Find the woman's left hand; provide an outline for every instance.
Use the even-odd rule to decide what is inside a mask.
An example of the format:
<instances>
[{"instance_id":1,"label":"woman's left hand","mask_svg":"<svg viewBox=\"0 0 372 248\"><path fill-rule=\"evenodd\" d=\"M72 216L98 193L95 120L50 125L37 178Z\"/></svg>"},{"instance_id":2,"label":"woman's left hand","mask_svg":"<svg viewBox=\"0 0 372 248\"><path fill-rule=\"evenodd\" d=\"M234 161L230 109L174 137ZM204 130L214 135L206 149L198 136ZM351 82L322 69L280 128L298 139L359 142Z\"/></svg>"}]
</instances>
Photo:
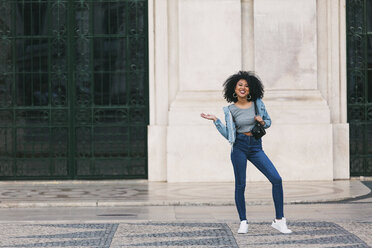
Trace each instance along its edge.
<instances>
[{"instance_id":1,"label":"woman's left hand","mask_svg":"<svg viewBox=\"0 0 372 248\"><path fill-rule=\"evenodd\" d=\"M261 116L255 116L255 120L259 122L263 125L266 123L264 122Z\"/></svg>"}]
</instances>

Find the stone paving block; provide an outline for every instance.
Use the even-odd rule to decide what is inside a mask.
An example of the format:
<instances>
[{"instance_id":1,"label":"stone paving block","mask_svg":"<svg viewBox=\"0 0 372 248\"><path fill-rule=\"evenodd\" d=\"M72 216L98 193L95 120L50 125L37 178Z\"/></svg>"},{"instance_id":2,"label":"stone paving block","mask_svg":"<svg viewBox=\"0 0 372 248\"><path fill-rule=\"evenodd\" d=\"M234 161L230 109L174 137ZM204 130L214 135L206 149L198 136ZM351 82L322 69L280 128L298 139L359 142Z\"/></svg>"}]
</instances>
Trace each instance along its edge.
<instances>
[{"instance_id":1,"label":"stone paving block","mask_svg":"<svg viewBox=\"0 0 372 248\"><path fill-rule=\"evenodd\" d=\"M372 221L367 221L363 222L342 222L337 224L357 236L367 243L368 245L372 247Z\"/></svg>"},{"instance_id":2,"label":"stone paving block","mask_svg":"<svg viewBox=\"0 0 372 248\"><path fill-rule=\"evenodd\" d=\"M228 225L224 223L193 223L171 222L144 222L142 223L128 223L130 224L121 223L112 243L112 247L197 247L236 248L238 247Z\"/></svg>"},{"instance_id":3,"label":"stone paving block","mask_svg":"<svg viewBox=\"0 0 372 248\"><path fill-rule=\"evenodd\" d=\"M156 221L138 221L130 222L103 223L68 223L60 224L54 223L26 224L16 223L0 225L0 247L91 247L98 248L111 247L115 248L124 247L140 248L145 247L164 247L237 248L299 248L365 248L370 247L372 240L372 222L339 222L317 221L289 221L288 226L293 230L293 234L282 234L270 226L271 222L249 221L249 234L236 234L240 222L218 222Z\"/></svg>"},{"instance_id":4,"label":"stone paving block","mask_svg":"<svg viewBox=\"0 0 372 248\"><path fill-rule=\"evenodd\" d=\"M2 225L2 231L0 237L0 247L76 247L97 247L108 248L117 229L118 224L38 224L24 225L10 224Z\"/></svg>"},{"instance_id":5,"label":"stone paving block","mask_svg":"<svg viewBox=\"0 0 372 248\"><path fill-rule=\"evenodd\" d=\"M249 230L248 234L244 235L235 234L239 224L235 223L229 225L233 232L239 247L262 247L266 248L275 247L295 248L300 247L318 248L351 247L361 247L366 248L370 246L367 243L356 235L350 232L336 223L320 221L318 222L306 222L297 221L293 222L288 222L288 227L294 232L290 234L283 234L272 228L270 222L249 222Z\"/></svg>"}]
</instances>

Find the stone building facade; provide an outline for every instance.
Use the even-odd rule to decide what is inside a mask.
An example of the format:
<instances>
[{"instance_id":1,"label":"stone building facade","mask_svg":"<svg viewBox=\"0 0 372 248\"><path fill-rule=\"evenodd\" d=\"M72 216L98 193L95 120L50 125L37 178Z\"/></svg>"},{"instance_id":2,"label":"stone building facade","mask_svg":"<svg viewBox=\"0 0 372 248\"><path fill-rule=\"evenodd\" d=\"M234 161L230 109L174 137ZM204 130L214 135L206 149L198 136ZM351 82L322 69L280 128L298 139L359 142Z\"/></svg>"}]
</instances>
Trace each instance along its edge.
<instances>
[{"instance_id":1,"label":"stone building facade","mask_svg":"<svg viewBox=\"0 0 372 248\"><path fill-rule=\"evenodd\" d=\"M233 172L230 160L230 148L228 143L217 131L212 122L200 118L200 112L214 113L223 120L222 106L227 105L222 96L222 84L228 76L240 70L253 70L259 75L265 86L264 102L272 119L272 124L263 140L263 148L277 168L284 180L328 180L349 178L349 126L347 122L346 35L345 0L280 0L149 0L149 71L150 123L148 127L148 179L152 181L189 182L233 181ZM265 180L264 176L252 165L247 166L247 181Z\"/></svg>"}]
</instances>

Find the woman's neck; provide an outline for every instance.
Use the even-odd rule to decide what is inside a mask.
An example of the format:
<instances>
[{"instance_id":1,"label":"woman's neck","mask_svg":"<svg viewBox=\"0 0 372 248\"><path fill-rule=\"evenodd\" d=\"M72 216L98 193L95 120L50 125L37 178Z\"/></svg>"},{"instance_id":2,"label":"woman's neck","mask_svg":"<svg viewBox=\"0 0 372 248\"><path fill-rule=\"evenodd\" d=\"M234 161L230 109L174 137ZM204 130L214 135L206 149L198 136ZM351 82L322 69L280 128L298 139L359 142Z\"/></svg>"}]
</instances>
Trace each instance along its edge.
<instances>
[{"instance_id":1,"label":"woman's neck","mask_svg":"<svg viewBox=\"0 0 372 248\"><path fill-rule=\"evenodd\" d=\"M245 105L249 103L247 99L246 98L242 98L238 97L238 102L237 100L236 104L241 105Z\"/></svg>"}]
</instances>

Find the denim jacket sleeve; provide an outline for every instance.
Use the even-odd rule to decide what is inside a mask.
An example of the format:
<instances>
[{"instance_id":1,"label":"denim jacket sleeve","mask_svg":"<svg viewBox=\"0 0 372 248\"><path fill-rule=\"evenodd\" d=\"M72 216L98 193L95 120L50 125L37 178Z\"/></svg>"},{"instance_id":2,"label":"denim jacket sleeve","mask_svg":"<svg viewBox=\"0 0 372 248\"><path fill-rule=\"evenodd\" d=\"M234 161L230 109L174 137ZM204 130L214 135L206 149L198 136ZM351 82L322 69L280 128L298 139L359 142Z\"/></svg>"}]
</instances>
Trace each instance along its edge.
<instances>
[{"instance_id":1,"label":"denim jacket sleeve","mask_svg":"<svg viewBox=\"0 0 372 248\"><path fill-rule=\"evenodd\" d=\"M218 131L228 140L230 144L233 144L235 140L235 131L236 133L235 125L233 121L231 113L228 106L224 107L223 108L224 113L225 117L225 120L226 124L223 124L218 118L214 123Z\"/></svg>"},{"instance_id":2,"label":"denim jacket sleeve","mask_svg":"<svg viewBox=\"0 0 372 248\"><path fill-rule=\"evenodd\" d=\"M257 99L256 101L258 110L258 114L261 116L265 123L264 127L265 129L270 127L271 125L271 119L268 113L262 100L263 99Z\"/></svg>"},{"instance_id":3,"label":"denim jacket sleeve","mask_svg":"<svg viewBox=\"0 0 372 248\"><path fill-rule=\"evenodd\" d=\"M227 139L228 139L228 133L227 126L223 124L220 120L221 119L217 119L214 123L218 131Z\"/></svg>"}]
</instances>

